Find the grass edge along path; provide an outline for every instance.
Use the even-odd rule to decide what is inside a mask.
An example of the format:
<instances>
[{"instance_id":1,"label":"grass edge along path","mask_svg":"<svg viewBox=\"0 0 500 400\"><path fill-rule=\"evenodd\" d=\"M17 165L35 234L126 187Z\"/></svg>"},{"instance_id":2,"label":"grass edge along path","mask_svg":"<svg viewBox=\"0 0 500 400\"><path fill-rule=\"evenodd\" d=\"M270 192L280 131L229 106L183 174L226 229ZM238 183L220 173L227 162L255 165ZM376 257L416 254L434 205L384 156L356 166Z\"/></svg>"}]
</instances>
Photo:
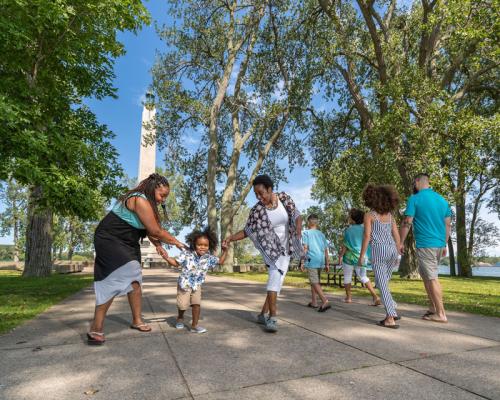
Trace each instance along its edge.
<instances>
[{"instance_id":1,"label":"grass edge along path","mask_svg":"<svg viewBox=\"0 0 500 400\"><path fill-rule=\"evenodd\" d=\"M458 277L440 276L439 279L442 285L445 308L449 310L478 314L488 316L500 317L500 278L480 277L466 278ZM390 283L391 292L396 302L415 304L425 306L429 305L422 280L412 280L402 279L395 274ZM259 282L267 282L267 272L249 272L241 273L215 272L213 275ZM299 271L288 271L284 285L301 288L310 288L306 274ZM366 289L361 289L359 282L357 287L353 287L353 296L371 297ZM344 288L323 286L323 290L329 293L345 294ZM326 273L322 272L322 283L326 283ZM370 281L374 281L373 274L369 272ZM306 301L310 293L304 293Z\"/></svg>"},{"instance_id":2,"label":"grass edge along path","mask_svg":"<svg viewBox=\"0 0 500 400\"><path fill-rule=\"evenodd\" d=\"M90 286L93 281L93 276L86 274L54 274L48 277L40 278L23 278L20 271L0 271L0 334L6 333L26 321L32 319L52 306L84 288Z\"/></svg>"}]
</instances>

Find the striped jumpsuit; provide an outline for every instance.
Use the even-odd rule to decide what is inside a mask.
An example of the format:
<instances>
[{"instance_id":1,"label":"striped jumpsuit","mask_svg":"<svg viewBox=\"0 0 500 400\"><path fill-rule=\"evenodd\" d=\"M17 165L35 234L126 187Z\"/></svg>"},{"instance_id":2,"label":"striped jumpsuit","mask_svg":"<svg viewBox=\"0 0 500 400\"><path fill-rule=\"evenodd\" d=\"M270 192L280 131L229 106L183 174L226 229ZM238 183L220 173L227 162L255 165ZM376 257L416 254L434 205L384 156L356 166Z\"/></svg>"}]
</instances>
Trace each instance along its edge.
<instances>
[{"instance_id":1,"label":"striped jumpsuit","mask_svg":"<svg viewBox=\"0 0 500 400\"><path fill-rule=\"evenodd\" d=\"M372 210L371 214L374 218L372 228L370 241L371 247L371 258L372 266L375 276L375 282L381 293L381 300L386 310L386 314L393 317L397 316L396 308L396 304L393 299L389 289L389 282L392 276L392 272L398 263L398 253L394 239L392 235L392 215L388 223L381 222L377 213Z\"/></svg>"}]
</instances>

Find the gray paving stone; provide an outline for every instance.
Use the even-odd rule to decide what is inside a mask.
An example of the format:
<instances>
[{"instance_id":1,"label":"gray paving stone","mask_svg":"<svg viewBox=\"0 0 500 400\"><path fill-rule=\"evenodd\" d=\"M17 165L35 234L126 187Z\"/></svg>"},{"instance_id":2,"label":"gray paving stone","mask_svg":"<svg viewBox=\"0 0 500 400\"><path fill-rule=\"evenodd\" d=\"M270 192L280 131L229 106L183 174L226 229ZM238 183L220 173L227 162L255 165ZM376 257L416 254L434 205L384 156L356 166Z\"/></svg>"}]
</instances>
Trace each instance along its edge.
<instances>
[{"instance_id":1,"label":"gray paving stone","mask_svg":"<svg viewBox=\"0 0 500 400\"><path fill-rule=\"evenodd\" d=\"M29 349L2 351L0 367L0 398L14 400L104 399L108 400L137 399L174 399L189 396L189 393L162 336L149 336L130 340L110 341L99 347L90 347L84 344L49 347L36 351ZM90 390L99 390L94 395L88 396L83 393Z\"/></svg>"},{"instance_id":2,"label":"gray paving stone","mask_svg":"<svg viewBox=\"0 0 500 400\"><path fill-rule=\"evenodd\" d=\"M169 336L176 359L184 373L192 392L196 394L232 389L279 380L284 380L380 364L384 361L313 333L291 326L280 327L278 334L266 334L257 326L253 329L228 331L224 333L196 335L192 334Z\"/></svg>"},{"instance_id":3,"label":"gray paving stone","mask_svg":"<svg viewBox=\"0 0 500 400\"><path fill-rule=\"evenodd\" d=\"M497 373L500 362L499 319L461 313L449 313L450 323L445 325L429 323L419 319L425 307L400 304L402 316L401 329L395 331L375 326L375 322L383 317L384 309L369 306L369 298L356 299L354 304L343 304L341 295L330 296L333 309L321 314L304 306L309 300L309 289L284 288L278 304L280 330L277 334L268 334L254 321L265 297L265 284L209 275L203 288L202 317L201 323L209 332L201 335L175 330L177 273L165 270L144 270L143 317L152 327L154 332L147 334L129 329L131 315L126 296L116 299L109 312L105 327L107 342L103 347L90 347L85 344L85 334L94 309L94 292L89 288L53 307L37 318L0 337L0 399L58 400L63 399L179 399L195 397L201 399L358 399L474 399L480 396L500 400ZM86 390L99 390L91 395L84 395ZM191 321L188 310L185 322Z\"/></svg>"},{"instance_id":4,"label":"gray paving stone","mask_svg":"<svg viewBox=\"0 0 500 400\"><path fill-rule=\"evenodd\" d=\"M403 364L423 373L427 374L479 394L487 398L496 400L500 399L500 345L498 347L469 351L416 360L403 363Z\"/></svg>"},{"instance_id":5,"label":"gray paving stone","mask_svg":"<svg viewBox=\"0 0 500 400\"><path fill-rule=\"evenodd\" d=\"M270 399L277 400L333 400L367 399L374 400L473 400L482 398L465 391L417 373L400 366L392 365L382 365L373 367L357 369L348 371L271 383L247 387L236 390L217 392L195 396L195 399L212 400L236 399L241 400Z\"/></svg>"}]
</instances>

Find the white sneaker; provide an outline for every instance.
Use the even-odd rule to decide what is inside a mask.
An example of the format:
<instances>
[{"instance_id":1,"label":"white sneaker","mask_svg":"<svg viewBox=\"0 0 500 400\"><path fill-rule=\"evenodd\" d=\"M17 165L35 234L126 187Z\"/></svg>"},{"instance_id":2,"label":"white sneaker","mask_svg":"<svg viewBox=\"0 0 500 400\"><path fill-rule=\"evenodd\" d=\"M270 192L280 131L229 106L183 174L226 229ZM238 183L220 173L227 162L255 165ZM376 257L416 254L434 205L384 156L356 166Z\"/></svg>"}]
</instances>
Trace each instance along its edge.
<instances>
[{"instance_id":1,"label":"white sneaker","mask_svg":"<svg viewBox=\"0 0 500 400\"><path fill-rule=\"evenodd\" d=\"M190 332L195 333L203 333L207 332L207 329L203 327L199 326L195 328L191 328L190 331Z\"/></svg>"},{"instance_id":2,"label":"white sneaker","mask_svg":"<svg viewBox=\"0 0 500 400\"><path fill-rule=\"evenodd\" d=\"M181 330L179 329L184 329L184 327L185 327L183 322L177 321L179 322L176 322L175 328Z\"/></svg>"}]
</instances>

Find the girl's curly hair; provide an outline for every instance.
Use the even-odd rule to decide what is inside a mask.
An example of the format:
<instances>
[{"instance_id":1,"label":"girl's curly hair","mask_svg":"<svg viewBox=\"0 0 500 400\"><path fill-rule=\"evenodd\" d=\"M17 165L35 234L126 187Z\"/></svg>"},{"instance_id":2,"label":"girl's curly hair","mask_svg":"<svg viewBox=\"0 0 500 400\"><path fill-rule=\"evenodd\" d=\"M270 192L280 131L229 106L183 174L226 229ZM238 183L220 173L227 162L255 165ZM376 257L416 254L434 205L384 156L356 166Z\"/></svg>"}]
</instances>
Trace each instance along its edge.
<instances>
[{"instance_id":1,"label":"girl's curly hair","mask_svg":"<svg viewBox=\"0 0 500 400\"><path fill-rule=\"evenodd\" d=\"M385 214L394 211L397 207L400 201L399 196L394 186L390 185L378 185L368 184L365 188L362 195L364 202L366 206L380 214Z\"/></svg>"},{"instance_id":2,"label":"girl's curly hair","mask_svg":"<svg viewBox=\"0 0 500 400\"><path fill-rule=\"evenodd\" d=\"M209 250L213 253L217 248L218 241L215 233L208 226L203 230L195 230L186 236L186 241L191 251L195 251L195 248L197 240L202 237L206 237L209 242Z\"/></svg>"}]
</instances>

